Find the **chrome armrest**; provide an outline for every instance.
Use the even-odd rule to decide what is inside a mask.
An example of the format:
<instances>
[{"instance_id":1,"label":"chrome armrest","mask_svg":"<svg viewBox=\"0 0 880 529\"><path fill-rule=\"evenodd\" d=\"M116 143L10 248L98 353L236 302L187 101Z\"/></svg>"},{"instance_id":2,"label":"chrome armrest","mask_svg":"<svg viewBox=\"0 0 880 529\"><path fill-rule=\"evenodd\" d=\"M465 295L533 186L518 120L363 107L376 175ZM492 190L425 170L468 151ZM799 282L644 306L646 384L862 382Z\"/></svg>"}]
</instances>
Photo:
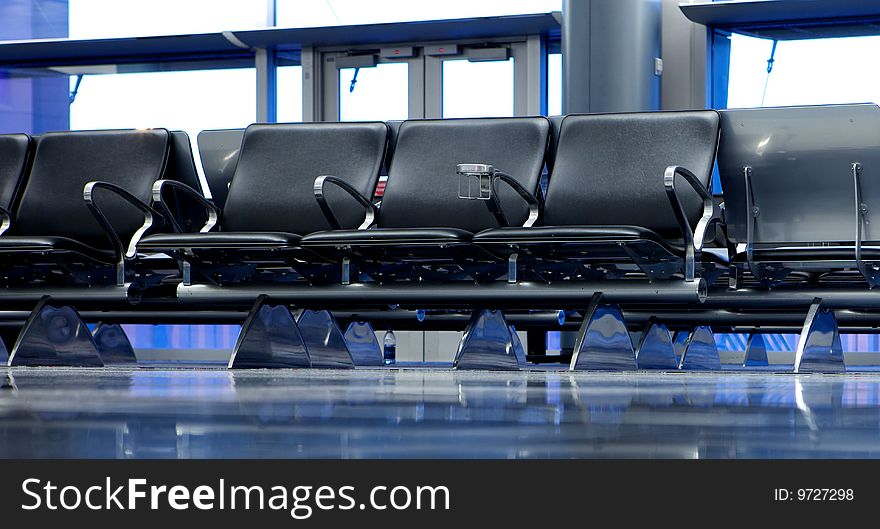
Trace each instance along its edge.
<instances>
[{"instance_id":1,"label":"chrome armrest","mask_svg":"<svg viewBox=\"0 0 880 529\"><path fill-rule=\"evenodd\" d=\"M184 231L173 214L165 199L165 195L166 189L171 189L175 192L180 192L189 198L194 200L205 209L207 216L207 221L198 232L203 233L210 231L217 224L221 210L212 202L203 196L200 192L185 184L178 181L164 179L155 182L152 189L152 196L153 202L157 204L166 215L175 232L180 233Z\"/></svg>"},{"instance_id":2,"label":"chrome armrest","mask_svg":"<svg viewBox=\"0 0 880 529\"><path fill-rule=\"evenodd\" d=\"M497 184L499 180L517 192L520 196L529 205L529 215L521 227L532 227L539 218L541 210L541 201L533 194L526 189L513 176L496 169L492 165L468 163L470 164L458 164L455 169L459 176L459 198L473 200L484 200L489 211L493 213L500 226L511 226L499 201ZM477 194L474 194L471 183L477 181Z\"/></svg>"},{"instance_id":3,"label":"chrome armrest","mask_svg":"<svg viewBox=\"0 0 880 529\"><path fill-rule=\"evenodd\" d=\"M118 260L122 261L135 258L137 254L137 245L142 237L155 225L162 225L164 221L161 214L120 186L105 181L91 181L84 186L83 197L88 208L104 230L114 247ZM95 200L95 189L104 189L113 193L125 200L140 210L144 215L144 222L141 227L137 229L126 246L118 233Z\"/></svg>"},{"instance_id":4,"label":"chrome armrest","mask_svg":"<svg viewBox=\"0 0 880 529\"><path fill-rule=\"evenodd\" d=\"M694 281L696 276L695 269L695 262L700 256L706 231L715 213L715 205L712 195L692 172L682 166L668 166L664 174L664 187L676 218L681 228L685 247L685 281ZM697 193L703 201L703 213L695 229L693 231L675 188L677 175L683 177Z\"/></svg>"},{"instance_id":5,"label":"chrome armrest","mask_svg":"<svg viewBox=\"0 0 880 529\"><path fill-rule=\"evenodd\" d=\"M4 233L10 228L12 220L12 214L6 208L0 207L0 236Z\"/></svg>"},{"instance_id":6,"label":"chrome armrest","mask_svg":"<svg viewBox=\"0 0 880 529\"><path fill-rule=\"evenodd\" d=\"M343 190L358 202L365 210L365 217L363 223L356 229L361 230L369 228L374 224L378 209L369 198L365 197L356 189L348 183L337 176L329 175L323 175L317 177L314 183L314 192L315 198L331 228L337 230L341 229L339 222L326 200L324 188L326 184L331 184Z\"/></svg>"}]
</instances>

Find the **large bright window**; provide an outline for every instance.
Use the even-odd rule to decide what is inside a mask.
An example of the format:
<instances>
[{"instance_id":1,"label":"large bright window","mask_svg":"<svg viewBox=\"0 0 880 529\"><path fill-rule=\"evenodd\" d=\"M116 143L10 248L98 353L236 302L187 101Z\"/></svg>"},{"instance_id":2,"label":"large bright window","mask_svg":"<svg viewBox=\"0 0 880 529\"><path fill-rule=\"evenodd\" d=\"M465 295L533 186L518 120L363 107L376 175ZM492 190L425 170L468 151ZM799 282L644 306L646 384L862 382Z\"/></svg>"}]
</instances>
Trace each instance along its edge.
<instances>
[{"instance_id":1,"label":"large bright window","mask_svg":"<svg viewBox=\"0 0 880 529\"><path fill-rule=\"evenodd\" d=\"M514 58L506 61L472 62L465 59L443 61L443 118L478 117L501 117L512 116L514 111L513 91L514 87Z\"/></svg>"},{"instance_id":2,"label":"large bright window","mask_svg":"<svg viewBox=\"0 0 880 529\"><path fill-rule=\"evenodd\" d=\"M880 68L875 66L875 58L880 56L880 36L777 41L770 74L767 69L773 46L772 40L733 34L730 38L730 63L727 108L736 108L814 104L880 102Z\"/></svg>"},{"instance_id":3,"label":"large bright window","mask_svg":"<svg viewBox=\"0 0 880 529\"><path fill-rule=\"evenodd\" d=\"M340 121L403 120L408 118L408 63L383 63L371 68L347 68L339 70L339 111Z\"/></svg>"},{"instance_id":4,"label":"large bright window","mask_svg":"<svg viewBox=\"0 0 880 529\"><path fill-rule=\"evenodd\" d=\"M120 128L136 128L159 127L186 131L193 140L201 130L245 127L254 121L256 105L255 72L253 68L136 73L83 76L77 90L77 76L71 76L71 86L77 95L70 105L70 128L82 130Z\"/></svg>"},{"instance_id":5,"label":"large bright window","mask_svg":"<svg viewBox=\"0 0 880 529\"><path fill-rule=\"evenodd\" d=\"M435 20L540 13L561 10L562 0L446 0L442 2L432 2L404 0L277 0L277 25L284 27L311 27L428 20Z\"/></svg>"},{"instance_id":6,"label":"large bright window","mask_svg":"<svg viewBox=\"0 0 880 529\"><path fill-rule=\"evenodd\" d=\"M258 28L268 26L268 0L69 0L69 32L72 39L201 33Z\"/></svg>"}]
</instances>

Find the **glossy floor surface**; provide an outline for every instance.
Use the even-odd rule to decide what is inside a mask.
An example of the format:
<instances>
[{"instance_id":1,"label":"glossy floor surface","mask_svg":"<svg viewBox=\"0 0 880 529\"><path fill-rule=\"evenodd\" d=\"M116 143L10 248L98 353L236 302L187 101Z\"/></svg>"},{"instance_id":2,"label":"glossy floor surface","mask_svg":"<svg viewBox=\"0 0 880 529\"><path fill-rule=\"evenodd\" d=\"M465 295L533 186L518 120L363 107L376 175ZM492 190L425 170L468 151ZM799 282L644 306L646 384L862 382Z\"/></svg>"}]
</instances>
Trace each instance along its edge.
<instances>
[{"instance_id":1,"label":"glossy floor surface","mask_svg":"<svg viewBox=\"0 0 880 529\"><path fill-rule=\"evenodd\" d=\"M0 373L0 457L123 458L453 458L612 457L721 458L880 457L880 374L798 375L762 373L644 373L612 374L533 371L520 373L468 372L423 368L401 369L229 371L217 369L88 369L14 368Z\"/></svg>"}]
</instances>

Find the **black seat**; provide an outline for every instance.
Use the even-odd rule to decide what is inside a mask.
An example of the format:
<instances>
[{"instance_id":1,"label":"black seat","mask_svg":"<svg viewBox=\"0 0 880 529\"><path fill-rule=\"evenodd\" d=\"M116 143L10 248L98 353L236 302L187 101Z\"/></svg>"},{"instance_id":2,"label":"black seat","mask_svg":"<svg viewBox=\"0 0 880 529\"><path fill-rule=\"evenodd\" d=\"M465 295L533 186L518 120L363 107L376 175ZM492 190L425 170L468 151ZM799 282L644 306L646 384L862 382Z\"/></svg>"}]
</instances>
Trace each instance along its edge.
<instances>
[{"instance_id":1,"label":"black seat","mask_svg":"<svg viewBox=\"0 0 880 529\"><path fill-rule=\"evenodd\" d=\"M722 138L718 161L724 196L727 227L739 286L755 279L764 284L803 280L806 274L813 281L836 281L844 279L874 286L880 285L880 266L877 249L880 244L880 232L871 218L880 198L878 182L880 159L880 107L872 104L727 110L721 113Z\"/></svg>"},{"instance_id":2,"label":"black seat","mask_svg":"<svg viewBox=\"0 0 880 529\"><path fill-rule=\"evenodd\" d=\"M224 207L229 186L232 180L238 160L245 129L225 129L223 130L209 130L200 132L197 139L199 153L208 188L205 196L211 199L216 206L221 209Z\"/></svg>"},{"instance_id":3,"label":"black seat","mask_svg":"<svg viewBox=\"0 0 880 529\"><path fill-rule=\"evenodd\" d=\"M460 199L457 165L463 163L491 164L510 174L513 180L530 193L535 193L538 187L550 134L550 123L545 117L408 120L400 125L386 189L374 228L314 233L302 238L302 246L337 258L344 256L353 259L363 271L377 279L411 278L412 274L433 273L429 270L412 268L411 263L432 267L452 267L478 275L484 266L479 260L495 263L495 259L470 244L472 234L488 228L500 226L499 220L482 201ZM510 222L522 224L529 215L529 205L512 189L504 188L499 191L499 199Z\"/></svg>"},{"instance_id":4,"label":"black seat","mask_svg":"<svg viewBox=\"0 0 880 529\"><path fill-rule=\"evenodd\" d=\"M33 164L9 231L0 238L0 254L8 283L14 283L17 278L29 282L37 280L81 281L90 284L125 280L124 261L134 259L133 249L138 237L151 226L161 224L161 219L149 207L152 186L164 173L170 147L170 135L166 129L147 130L68 132L46 133L38 138ZM10 273L9 269L22 270L21 274Z\"/></svg>"},{"instance_id":5,"label":"black seat","mask_svg":"<svg viewBox=\"0 0 880 529\"><path fill-rule=\"evenodd\" d=\"M32 158L34 142L31 137L25 134L5 134L0 136L0 214L5 222L0 228L1 235L12 220L12 215L23 188Z\"/></svg>"},{"instance_id":6,"label":"black seat","mask_svg":"<svg viewBox=\"0 0 880 529\"><path fill-rule=\"evenodd\" d=\"M512 227L487 230L475 235L473 242L501 256L517 255L533 271L547 279L593 277L597 274L625 273L634 263L652 279L669 277L677 272L693 278L695 265L687 266L701 246L702 234L714 209L708 189L718 140L719 118L715 111L694 111L566 116L562 123L543 212L542 226L520 228ZM691 185L684 188L674 187L681 176ZM690 239L697 239L696 249Z\"/></svg>"},{"instance_id":7,"label":"black seat","mask_svg":"<svg viewBox=\"0 0 880 529\"><path fill-rule=\"evenodd\" d=\"M356 227L364 221L365 206L352 198L351 191L360 196L370 196L375 188L386 145L388 132L385 123L302 123L298 124L252 124L245 132L240 154L221 216L214 230L203 233L159 234L144 238L139 246L141 250L171 252L214 281L224 282L230 264L256 259L285 263L286 268L277 272L287 277L291 268L314 279L312 265L321 265L323 261L313 254L306 254L298 246L300 236L333 227L314 195L315 177L332 174L335 186L326 190L324 205L339 226ZM158 199L164 204L169 194L163 194L160 183Z\"/></svg>"}]
</instances>

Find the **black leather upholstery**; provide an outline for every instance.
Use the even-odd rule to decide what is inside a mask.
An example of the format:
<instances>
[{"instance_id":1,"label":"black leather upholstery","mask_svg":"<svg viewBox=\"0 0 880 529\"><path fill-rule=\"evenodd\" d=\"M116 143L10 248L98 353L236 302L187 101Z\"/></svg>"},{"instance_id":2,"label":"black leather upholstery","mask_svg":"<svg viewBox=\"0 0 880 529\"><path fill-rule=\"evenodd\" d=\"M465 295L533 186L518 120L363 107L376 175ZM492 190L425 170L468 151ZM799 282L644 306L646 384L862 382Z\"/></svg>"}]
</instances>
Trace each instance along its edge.
<instances>
[{"instance_id":1,"label":"black leather upholstery","mask_svg":"<svg viewBox=\"0 0 880 529\"><path fill-rule=\"evenodd\" d=\"M8 134L0 136L0 206L12 212L19 196L20 190L24 187L23 183L25 179L32 154L33 143L30 137L24 134Z\"/></svg>"},{"instance_id":2,"label":"black leather upholstery","mask_svg":"<svg viewBox=\"0 0 880 529\"><path fill-rule=\"evenodd\" d=\"M376 185L387 142L387 126L383 123L302 123L298 124L255 124L246 129L239 159L226 201L221 221L222 231L241 232L269 231L294 233L302 235L330 228L315 198L313 188L315 179L321 175L335 175L345 180L366 197L371 197ZM364 220L364 209L345 192L333 186L326 186L326 200L343 227L355 228Z\"/></svg>"},{"instance_id":3,"label":"black leather upholstery","mask_svg":"<svg viewBox=\"0 0 880 529\"><path fill-rule=\"evenodd\" d=\"M473 238L473 244L551 244L584 243L611 240L621 242L644 240L658 243L674 254L683 254L684 250L679 246L670 244L662 237L651 230L635 226L549 226L547 227L517 228L503 228L487 230L477 234Z\"/></svg>"},{"instance_id":4,"label":"black leather upholstery","mask_svg":"<svg viewBox=\"0 0 880 529\"><path fill-rule=\"evenodd\" d=\"M384 162L384 174L387 175L394 156L394 152L396 147L397 139L400 127L404 121L402 120L390 120L386 122L389 128L389 139Z\"/></svg>"},{"instance_id":5,"label":"black leather upholstery","mask_svg":"<svg viewBox=\"0 0 880 529\"><path fill-rule=\"evenodd\" d=\"M550 134L550 122L545 117L519 117L406 121L401 125L378 220L378 227L390 228L449 227L475 232L499 225L482 201L459 199L456 165L460 163L487 163L512 175L527 189L533 191L538 187ZM498 196L511 223L523 223L527 217L528 207L514 191L503 186Z\"/></svg>"},{"instance_id":6,"label":"black leather upholstery","mask_svg":"<svg viewBox=\"0 0 880 529\"><path fill-rule=\"evenodd\" d=\"M250 248L282 248L297 245L301 237L295 234L279 232L210 232L208 233L164 233L148 236L142 239L138 247L143 250L162 250L184 248L221 249Z\"/></svg>"},{"instance_id":7,"label":"black leather upholstery","mask_svg":"<svg viewBox=\"0 0 880 529\"><path fill-rule=\"evenodd\" d=\"M222 209L224 207L228 191L238 160L244 133L244 129L229 129L227 130L210 130L200 132L197 139L198 147L202 165L213 203Z\"/></svg>"},{"instance_id":8,"label":"black leather upholstery","mask_svg":"<svg viewBox=\"0 0 880 529\"><path fill-rule=\"evenodd\" d=\"M189 135L183 131L172 131L171 136L171 150L165 174L163 178L178 181L204 194L204 190L195 166L194 157ZM182 194L166 193L165 201L181 228L187 231L196 231L207 222L207 216L203 207L194 200L188 199ZM169 226L166 230L171 231Z\"/></svg>"},{"instance_id":9,"label":"black leather upholstery","mask_svg":"<svg viewBox=\"0 0 880 529\"><path fill-rule=\"evenodd\" d=\"M452 228L414 228L410 229L378 228L379 229L325 231L311 234L303 238L301 243L303 247L313 248L349 246L418 245L423 244L430 245L463 243L471 241L472 233L464 230Z\"/></svg>"},{"instance_id":10,"label":"black leather upholstery","mask_svg":"<svg viewBox=\"0 0 880 529\"><path fill-rule=\"evenodd\" d=\"M63 237L108 250L112 248L104 231L88 209L83 198L83 188L87 182L97 180L110 182L124 188L145 203L150 203L152 184L164 174L170 144L170 133L166 129L97 131L45 133L38 140L32 169L9 234L24 237ZM143 223L143 213L109 192L96 191L103 211L126 242Z\"/></svg>"},{"instance_id":11,"label":"black leather upholstery","mask_svg":"<svg viewBox=\"0 0 880 529\"><path fill-rule=\"evenodd\" d=\"M83 255L93 260L107 264L114 264L116 259L113 251L106 251L95 248L91 245L80 242L66 237L50 236L2 236L0 240L0 253L12 253L16 252L29 253L70 252Z\"/></svg>"},{"instance_id":12,"label":"black leather upholstery","mask_svg":"<svg viewBox=\"0 0 880 529\"><path fill-rule=\"evenodd\" d=\"M549 116L548 118L551 122L552 128L551 132L550 145L546 158L546 163L548 170L552 172L555 160L562 123L564 119L565 115L558 115L556 116Z\"/></svg>"},{"instance_id":13,"label":"black leather upholstery","mask_svg":"<svg viewBox=\"0 0 880 529\"><path fill-rule=\"evenodd\" d=\"M681 238L681 232L666 194L663 182L665 167L672 165L683 166L693 172L704 185L709 185L719 136L719 116L714 110L702 111L583 115L568 115L562 122L558 146L545 204L543 224L550 225L631 225L643 227L669 238ZM696 193L682 180L677 187L684 207L693 227L702 214L702 203Z\"/></svg>"}]
</instances>

